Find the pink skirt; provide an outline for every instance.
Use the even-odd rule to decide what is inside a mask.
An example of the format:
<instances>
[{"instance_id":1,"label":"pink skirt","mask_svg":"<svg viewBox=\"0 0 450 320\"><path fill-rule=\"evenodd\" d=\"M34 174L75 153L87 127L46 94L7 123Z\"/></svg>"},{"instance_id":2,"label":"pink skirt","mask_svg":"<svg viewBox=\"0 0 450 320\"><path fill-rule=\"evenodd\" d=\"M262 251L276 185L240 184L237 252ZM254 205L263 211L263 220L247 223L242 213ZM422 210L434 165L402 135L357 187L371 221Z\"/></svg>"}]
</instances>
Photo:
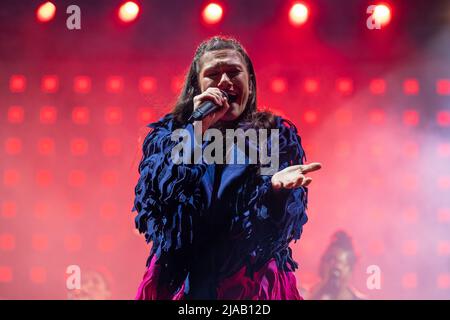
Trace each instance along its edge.
<instances>
[{"instance_id":1,"label":"pink skirt","mask_svg":"<svg viewBox=\"0 0 450 320\"><path fill-rule=\"evenodd\" d=\"M272 259L265 264L259 271L254 273L253 280L245 275L246 268L245 266L232 276L223 280L218 286L217 291L217 299L222 300L303 300L298 291L296 284L296 279L293 272L287 272L279 270L274 259ZM156 264L156 259L154 256L150 264L145 273L136 296L136 300L184 300L184 284L178 292L170 292L166 286L158 286L160 266Z\"/></svg>"}]
</instances>

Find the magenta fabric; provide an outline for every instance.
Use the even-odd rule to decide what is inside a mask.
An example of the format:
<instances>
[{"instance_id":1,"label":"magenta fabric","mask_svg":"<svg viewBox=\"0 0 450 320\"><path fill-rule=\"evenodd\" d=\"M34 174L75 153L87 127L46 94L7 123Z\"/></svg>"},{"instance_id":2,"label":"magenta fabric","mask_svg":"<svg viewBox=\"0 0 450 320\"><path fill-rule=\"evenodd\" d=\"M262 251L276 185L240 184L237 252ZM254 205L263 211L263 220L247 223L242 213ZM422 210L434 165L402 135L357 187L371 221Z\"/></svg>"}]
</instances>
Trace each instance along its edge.
<instances>
[{"instance_id":1,"label":"magenta fabric","mask_svg":"<svg viewBox=\"0 0 450 320\"><path fill-rule=\"evenodd\" d=\"M278 269L275 259L272 259L258 271L254 273L253 280L245 275L246 268L245 266L232 276L224 280L218 285L217 292L217 299L222 300L303 300L298 291L296 284L296 279L293 272L286 272ZM165 286L158 286L159 272L159 267L156 263L155 257L153 257L140 285L135 300L184 300L184 284L178 292L172 292Z\"/></svg>"}]
</instances>

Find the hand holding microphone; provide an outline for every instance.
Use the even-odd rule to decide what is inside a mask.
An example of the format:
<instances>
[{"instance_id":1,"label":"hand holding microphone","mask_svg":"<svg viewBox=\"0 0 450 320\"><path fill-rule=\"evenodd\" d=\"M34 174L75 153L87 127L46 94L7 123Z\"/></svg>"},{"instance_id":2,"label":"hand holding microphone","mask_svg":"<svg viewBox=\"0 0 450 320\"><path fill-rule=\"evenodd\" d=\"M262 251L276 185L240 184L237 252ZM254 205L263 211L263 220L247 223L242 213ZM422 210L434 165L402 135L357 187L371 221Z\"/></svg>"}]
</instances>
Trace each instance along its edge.
<instances>
[{"instance_id":1,"label":"hand holding microphone","mask_svg":"<svg viewBox=\"0 0 450 320\"><path fill-rule=\"evenodd\" d=\"M189 120L189 122L198 121L202 120L202 130L203 132L209 128L212 125L222 118L223 115L229 110L230 106L228 102L228 95L223 91L218 88L214 87L209 87L208 89L193 98L194 107L194 111L192 115Z\"/></svg>"}]
</instances>

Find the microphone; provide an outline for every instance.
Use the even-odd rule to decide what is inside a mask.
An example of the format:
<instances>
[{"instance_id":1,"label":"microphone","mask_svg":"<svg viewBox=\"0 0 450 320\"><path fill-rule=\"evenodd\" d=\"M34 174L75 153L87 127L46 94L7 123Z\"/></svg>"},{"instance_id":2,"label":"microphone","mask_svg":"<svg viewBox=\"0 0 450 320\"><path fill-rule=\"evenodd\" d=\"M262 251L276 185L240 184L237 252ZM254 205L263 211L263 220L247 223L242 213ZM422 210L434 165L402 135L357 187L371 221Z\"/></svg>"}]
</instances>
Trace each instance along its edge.
<instances>
[{"instance_id":1,"label":"microphone","mask_svg":"<svg viewBox=\"0 0 450 320\"><path fill-rule=\"evenodd\" d=\"M208 101L203 102L192 114L188 120L188 122L192 123L192 122L204 119L206 116L219 109L220 107L212 101L208 100ZM225 91L221 90L221 92L227 99L228 101L229 97L229 96Z\"/></svg>"}]
</instances>

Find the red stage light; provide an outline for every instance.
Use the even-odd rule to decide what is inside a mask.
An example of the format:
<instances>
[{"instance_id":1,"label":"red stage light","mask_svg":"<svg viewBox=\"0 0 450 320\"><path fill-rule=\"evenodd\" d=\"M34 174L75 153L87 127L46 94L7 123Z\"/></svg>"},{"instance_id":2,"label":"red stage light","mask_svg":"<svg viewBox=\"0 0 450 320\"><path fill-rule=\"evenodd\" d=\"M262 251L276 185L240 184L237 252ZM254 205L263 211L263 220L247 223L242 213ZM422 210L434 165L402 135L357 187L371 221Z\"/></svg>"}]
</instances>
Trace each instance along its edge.
<instances>
[{"instance_id":1,"label":"red stage light","mask_svg":"<svg viewBox=\"0 0 450 320\"><path fill-rule=\"evenodd\" d=\"M417 95L419 92L419 82L415 79L406 79L403 84L403 89L405 94L408 95Z\"/></svg>"},{"instance_id":2,"label":"red stage light","mask_svg":"<svg viewBox=\"0 0 450 320\"><path fill-rule=\"evenodd\" d=\"M81 249L81 236L77 234L74 234L70 235L66 235L64 238L64 246L66 250L71 252L78 251Z\"/></svg>"},{"instance_id":3,"label":"red stage light","mask_svg":"<svg viewBox=\"0 0 450 320\"><path fill-rule=\"evenodd\" d=\"M33 283L40 284L45 283L47 279L47 270L43 267L32 267L30 271L30 278Z\"/></svg>"},{"instance_id":4,"label":"red stage light","mask_svg":"<svg viewBox=\"0 0 450 320\"><path fill-rule=\"evenodd\" d=\"M110 235L101 235L103 236L99 236L97 240L97 247L99 251L105 252L109 252L113 250L115 246L115 244L114 237Z\"/></svg>"},{"instance_id":5,"label":"red stage light","mask_svg":"<svg viewBox=\"0 0 450 320\"><path fill-rule=\"evenodd\" d=\"M409 207L403 211L403 220L408 223L416 223L418 219L418 210L414 207Z\"/></svg>"},{"instance_id":6,"label":"red stage light","mask_svg":"<svg viewBox=\"0 0 450 320\"><path fill-rule=\"evenodd\" d=\"M442 190L450 189L450 176L442 176L438 178L437 184L439 189L444 189Z\"/></svg>"},{"instance_id":7,"label":"red stage light","mask_svg":"<svg viewBox=\"0 0 450 320\"><path fill-rule=\"evenodd\" d=\"M74 78L74 91L78 93L87 93L90 91L91 87L91 80L89 77L85 76L78 76Z\"/></svg>"},{"instance_id":8,"label":"red stage light","mask_svg":"<svg viewBox=\"0 0 450 320\"><path fill-rule=\"evenodd\" d=\"M104 203L101 208L100 211L100 217L107 220L107 219L111 219L116 213L117 212L117 208L115 204L111 203Z\"/></svg>"},{"instance_id":9,"label":"red stage light","mask_svg":"<svg viewBox=\"0 0 450 320\"><path fill-rule=\"evenodd\" d=\"M24 111L23 107L19 106L11 106L8 110L8 121L11 123L17 124L18 123L22 123L24 119Z\"/></svg>"},{"instance_id":10,"label":"red stage light","mask_svg":"<svg viewBox=\"0 0 450 320\"><path fill-rule=\"evenodd\" d=\"M41 87L42 91L48 93L53 93L57 91L58 90L59 80L58 82L58 77L54 75L47 75L42 78Z\"/></svg>"},{"instance_id":11,"label":"red stage light","mask_svg":"<svg viewBox=\"0 0 450 320\"><path fill-rule=\"evenodd\" d=\"M408 110L403 113L403 121L405 125L412 126L417 126L419 122L420 119L419 114L417 111L413 110Z\"/></svg>"},{"instance_id":12,"label":"red stage light","mask_svg":"<svg viewBox=\"0 0 450 320\"><path fill-rule=\"evenodd\" d=\"M449 256L450 254L450 242L448 241L440 241L438 244L437 248L437 252L439 256Z\"/></svg>"},{"instance_id":13,"label":"red stage light","mask_svg":"<svg viewBox=\"0 0 450 320\"><path fill-rule=\"evenodd\" d=\"M22 142L20 138L10 137L12 138L7 138L5 142L5 152L10 155L15 155L19 154L22 150Z\"/></svg>"},{"instance_id":14,"label":"red stage light","mask_svg":"<svg viewBox=\"0 0 450 320\"><path fill-rule=\"evenodd\" d=\"M450 221L450 208L445 208L439 208L437 214L437 218L438 222L443 223L449 223Z\"/></svg>"},{"instance_id":15,"label":"red stage light","mask_svg":"<svg viewBox=\"0 0 450 320\"><path fill-rule=\"evenodd\" d=\"M68 206L68 208L67 212L69 217L74 218L80 218L83 214L83 209L80 203L70 203Z\"/></svg>"},{"instance_id":16,"label":"red stage light","mask_svg":"<svg viewBox=\"0 0 450 320\"><path fill-rule=\"evenodd\" d=\"M417 274L412 272L408 273L405 273L402 277L402 286L405 288L409 289L413 289L417 287Z\"/></svg>"},{"instance_id":17,"label":"red stage light","mask_svg":"<svg viewBox=\"0 0 450 320\"><path fill-rule=\"evenodd\" d=\"M47 22L53 19L55 15L56 11L56 7L52 2L48 1L39 6L36 12L37 20L41 22Z\"/></svg>"},{"instance_id":18,"label":"red stage light","mask_svg":"<svg viewBox=\"0 0 450 320\"><path fill-rule=\"evenodd\" d=\"M76 124L80 125L84 125L89 123L89 109L86 107L75 107L72 112L72 121Z\"/></svg>"},{"instance_id":19,"label":"red stage light","mask_svg":"<svg viewBox=\"0 0 450 320\"><path fill-rule=\"evenodd\" d=\"M282 93L286 91L287 89L287 81L283 78L276 78L271 81L271 90L276 93Z\"/></svg>"},{"instance_id":20,"label":"red stage light","mask_svg":"<svg viewBox=\"0 0 450 320\"><path fill-rule=\"evenodd\" d=\"M149 107L143 107L138 110L138 114L137 118L139 123L148 123L154 120L154 115L152 109Z\"/></svg>"},{"instance_id":21,"label":"red stage light","mask_svg":"<svg viewBox=\"0 0 450 320\"><path fill-rule=\"evenodd\" d=\"M55 146L54 145L54 140L50 138L42 138L38 140L37 146L38 152L42 155L48 155L54 153Z\"/></svg>"},{"instance_id":22,"label":"red stage light","mask_svg":"<svg viewBox=\"0 0 450 320\"><path fill-rule=\"evenodd\" d=\"M341 78L336 80L336 86L338 91L342 94L351 94L353 90L353 82L351 79L345 78Z\"/></svg>"},{"instance_id":23,"label":"red stage light","mask_svg":"<svg viewBox=\"0 0 450 320\"><path fill-rule=\"evenodd\" d=\"M407 174L403 176L402 182L403 188L406 190L415 190L418 188L419 184L417 176L411 174Z\"/></svg>"},{"instance_id":24,"label":"red stage light","mask_svg":"<svg viewBox=\"0 0 450 320\"><path fill-rule=\"evenodd\" d=\"M86 174L84 171L78 170L72 170L69 174L69 185L73 187L81 187L85 184L86 180Z\"/></svg>"},{"instance_id":25,"label":"red stage light","mask_svg":"<svg viewBox=\"0 0 450 320\"><path fill-rule=\"evenodd\" d=\"M45 251L47 248L48 250L48 242L49 244L48 236L44 234L34 234L32 237L32 248L36 251Z\"/></svg>"},{"instance_id":26,"label":"red stage light","mask_svg":"<svg viewBox=\"0 0 450 320\"><path fill-rule=\"evenodd\" d=\"M295 3L291 8L289 11L289 19L290 23L294 26L300 26L304 24L307 20L309 15L309 10L307 6L305 4L301 3Z\"/></svg>"},{"instance_id":27,"label":"red stage light","mask_svg":"<svg viewBox=\"0 0 450 320\"><path fill-rule=\"evenodd\" d=\"M310 93L317 93L319 89L319 81L315 79L306 79L304 82L304 88L305 92Z\"/></svg>"},{"instance_id":28,"label":"red stage light","mask_svg":"<svg viewBox=\"0 0 450 320\"><path fill-rule=\"evenodd\" d=\"M156 89L156 79L152 77L141 77L139 80L139 91L142 93L151 93L155 91Z\"/></svg>"},{"instance_id":29,"label":"red stage light","mask_svg":"<svg viewBox=\"0 0 450 320\"><path fill-rule=\"evenodd\" d=\"M110 125L120 124L122 120L122 111L120 107L108 107L105 111L105 122Z\"/></svg>"},{"instance_id":30,"label":"red stage light","mask_svg":"<svg viewBox=\"0 0 450 320\"><path fill-rule=\"evenodd\" d=\"M369 245L369 252L373 254L378 256L383 254L385 251L385 247L383 241L379 240L373 240Z\"/></svg>"},{"instance_id":31,"label":"red stage light","mask_svg":"<svg viewBox=\"0 0 450 320\"><path fill-rule=\"evenodd\" d=\"M374 79L372 80L371 81L369 87L372 94L377 95L381 95L385 93L386 89L386 84L385 80L381 79Z\"/></svg>"},{"instance_id":32,"label":"red stage light","mask_svg":"<svg viewBox=\"0 0 450 320\"><path fill-rule=\"evenodd\" d=\"M305 122L311 124L315 123L317 120L318 116L316 112L314 111L306 111L303 117Z\"/></svg>"},{"instance_id":33,"label":"red stage light","mask_svg":"<svg viewBox=\"0 0 450 320\"><path fill-rule=\"evenodd\" d=\"M41 220L47 217L49 212L49 208L47 204L45 203L39 202L41 203L36 203L34 207L34 215L37 219L41 219Z\"/></svg>"},{"instance_id":34,"label":"red stage light","mask_svg":"<svg viewBox=\"0 0 450 320\"><path fill-rule=\"evenodd\" d=\"M438 79L436 83L436 92L440 95L450 95L450 79Z\"/></svg>"},{"instance_id":35,"label":"red stage light","mask_svg":"<svg viewBox=\"0 0 450 320\"><path fill-rule=\"evenodd\" d=\"M3 202L1 208L1 216L6 219L15 217L16 215L17 207L15 202L14 202L6 201L8 202Z\"/></svg>"},{"instance_id":36,"label":"red stage light","mask_svg":"<svg viewBox=\"0 0 450 320\"><path fill-rule=\"evenodd\" d=\"M124 3L119 7L118 14L118 16L121 21L125 23L128 23L134 21L137 17L139 13L140 9L138 5L135 2L129 1Z\"/></svg>"},{"instance_id":37,"label":"red stage light","mask_svg":"<svg viewBox=\"0 0 450 320\"><path fill-rule=\"evenodd\" d=\"M80 138L76 138L71 140L71 153L75 156L80 156L85 155L88 151L88 144L87 140Z\"/></svg>"},{"instance_id":38,"label":"red stage light","mask_svg":"<svg viewBox=\"0 0 450 320\"><path fill-rule=\"evenodd\" d=\"M10 77L9 88L10 86L10 91L16 93L25 91L26 85L26 80L25 76L21 75L13 75Z\"/></svg>"},{"instance_id":39,"label":"red stage light","mask_svg":"<svg viewBox=\"0 0 450 320\"><path fill-rule=\"evenodd\" d=\"M5 251L13 251L15 248L15 238L13 234L6 233L0 235L0 250Z\"/></svg>"},{"instance_id":40,"label":"red stage light","mask_svg":"<svg viewBox=\"0 0 450 320\"><path fill-rule=\"evenodd\" d=\"M450 288L450 273L440 273L437 278L437 287L441 289L446 289Z\"/></svg>"},{"instance_id":41,"label":"red stage light","mask_svg":"<svg viewBox=\"0 0 450 320\"><path fill-rule=\"evenodd\" d=\"M446 127L450 126L450 111L439 111L437 114L437 122L439 126Z\"/></svg>"},{"instance_id":42,"label":"red stage light","mask_svg":"<svg viewBox=\"0 0 450 320\"><path fill-rule=\"evenodd\" d=\"M112 76L107 79L106 88L108 92L114 93L118 93L122 91L123 89L123 81L122 77L118 76Z\"/></svg>"},{"instance_id":43,"label":"red stage light","mask_svg":"<svg viewBox=\"0 0 450 320\"><path fill-rule=\"evenodd\" d=\"M203 9L202 16L205 23L210 24L215 24L221 21L221 20L223 16L223 10L222 6L216 3L210 3Z\"/></svg>"},{"instance_id":44,"label":"red stage light","mask_svg":"<svg viewBox=\"0 0 450 320\"><path fill-rule=\"evenodd\" d=\"M42 107L40 111L40 119L41 123L46 124L52 124L56 122L57 116L57 111L55 107L51 106L44 106L46 107Z\"/></svg>"},{"instance_id":45,"label":"red stage light","mask_svg":"<svg viewBox=\"0 0 450 320\"><path fill-rule=\"evenodd\" d=\"M385 4L381 4L375 6L372 16L376 23L382 26L386 25L390 22L391 18L391 12L390 8L386 5Z\"/></svg>"},{"instance_id":46,"label":"red stage light","mask_svg":"<svg viewBox=\"0 0 450 320\"><path fill-rule=\"evenodd\" d=\"M3 180L4 185L10 187L16 186L19 182L20 178L20 175L18 171L13 169L8 169L4 171Z\"/></svg>"},{"instance_id":47,"label":"red stage light","mask_svg":"<svg viewBox=\"0 0 450 320\"><path fill-rule=\"evenodd\" d=\"M102 174L102 184L106 186L113 186L117 184L118 179L118 175L117 171L110 170L112 171L104 171Z\"/></svg>"},{"instance_id":48,"label":"red stage light","mask_svg":"<svg viewBox=\"0 0 450 320\"><path fill-rule=\"evenodd\" d=\"M350 144L346 141L340 141L336 144L335 148L335 152L338 157L340 157L344 158L350 155L351 149L351 148Z\"/></svg>"},{"instance_id":49,"label":"red stage light","mask_svg":"<svg viewBox=\"0 0 450 320\"><path fill-rule=\"evenodd\" d=\"M335 116L336 116L336 120L339 125L350 125L352 121L352 113L350 109L340 108L342 109L337 110Z\"/></svg>"},{"instance_id":50,"label":"red stage light","mask_svg":"<svg viewBox=\"0 0 450 320\"><path fill-rule=\"evenodd\" d=\"M52 181L53 178L51 172L47 170L39 170L36 174L36 183L41 187L45 187L50 185Z\"/></svg>"},{"instance_id":51,"label":"red stage light","mask_svg":"<svg viewBox=\"0 0 450 320\"><path fill-rule=\"evenodd\" d=\"M4 266L0 265L0 283L7 283L12 282L13 278L13 275L12 268L8 266Z\"/></svg>"},{"instance_id":52,"label":"red stage light","mask_svg":"<svg viewBox=\"0 0 450 320\"><path fill-rule=\"evenodd\" d=\"M120 155L119 154L121 153L121 144L120 140L116 139L106 139L103 144L103 146L102 150L105 156L110 156L108 157Z\"/></svg>"}]
</instances>

